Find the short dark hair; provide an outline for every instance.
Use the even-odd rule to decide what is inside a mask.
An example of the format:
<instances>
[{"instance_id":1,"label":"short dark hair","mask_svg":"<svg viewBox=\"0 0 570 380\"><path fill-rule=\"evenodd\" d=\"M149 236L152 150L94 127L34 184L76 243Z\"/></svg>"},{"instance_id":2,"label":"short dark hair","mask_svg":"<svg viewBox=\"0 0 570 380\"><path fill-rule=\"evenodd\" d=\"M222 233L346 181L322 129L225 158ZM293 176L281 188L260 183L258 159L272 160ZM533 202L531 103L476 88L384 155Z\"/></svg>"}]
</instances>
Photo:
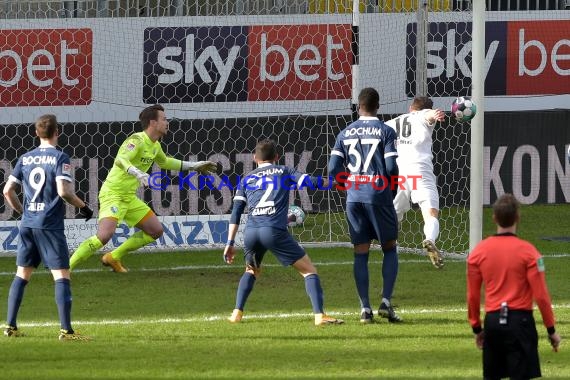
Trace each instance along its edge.
<instances>
[{"instance_id":1,"label":"short dark hair","mask_svg":"<svg viewBox=\"0 0 570 380\"><path fill-rule=\"evenodd\" d=\"M358 97L359 105L362 108L367 112L376 112L379 108L379 94L374 88L368 87L363 89L362 89Z\"/></svg>"},{"instance_id":2,"label":"short dark hair","mask_svg":"<svg viewBox=\"0 0 570 380\"><path fill-rule=\"evenodd\" d=\"M47 114L39 117L35 123L35 127L38 137L46 139L51 139L55 134L58 129L57 119L55 115L51 114Z\"/></svg>"},{"instance_id":3,"label":"short dark hair","mask_svg":"<svg viewBox=\"0 0 570 380\"><path fill-rule=\"evenodd\" d=\"M141 123L143 130L147 129L149 125L151 120L158 120L158 115L159 111L160 111L164 112L165 110L163 106L159 104L158 104L147 107L139 114L139 119Z\"/></svg>"},{"instance_id":4,"label":"short dark hair","mask_svg":"<svg viewBox=\"0 0 570 380\"><path fill-rule=\"evenodd\" d=\"M518 221L520 204L518 200L515 197L515 196L509 193L505 193L498 198L493 205L493 213L495 221L498 225L504 228L510 227L514 225Z\"/></svg>"},{"instance_id":5,"label":"short dark hair","mask_svg":"<svg viewBox=\"0 0 570 380\"><path fill-rule=\"evenodd\" d=\"M277 156L277 149L276 144L273 140L269 139L263 139L258 142L255 149L255 155L258 160L263 161L274 161Z\"/></svg>"},{"instance_id":6,"label":"short dark hair","mask_svg":"<svg viewBox=\"0 0 570 380\"><path fill-rule=\"evenodd\" d=\"M417 98L416 96L412 102L411 107L412 109L417 111L425 109L432 109L433 107L433 102L429 97L425 96L418 96Z\"/></svg>"}]
</instances>

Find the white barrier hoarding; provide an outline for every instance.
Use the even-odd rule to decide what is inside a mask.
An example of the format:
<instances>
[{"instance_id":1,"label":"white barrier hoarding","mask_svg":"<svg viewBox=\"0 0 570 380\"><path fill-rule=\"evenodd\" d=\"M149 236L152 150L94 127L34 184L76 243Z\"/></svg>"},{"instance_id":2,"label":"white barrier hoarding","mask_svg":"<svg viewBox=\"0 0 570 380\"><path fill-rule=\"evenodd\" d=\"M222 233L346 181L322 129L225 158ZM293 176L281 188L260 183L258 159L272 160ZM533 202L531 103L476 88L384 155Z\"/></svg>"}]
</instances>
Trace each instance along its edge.
<instances>
[{"instance_id":1,"label":"white barrier hoarding","mask_svg":"<svg viewBox=\"0 0 570 380\"><path fill-rule=\"evenodd\" d=\"M227 240L229 224L229 215L202 215L200 216L158 216L164 227L164 235L155 242L144 247L140 251L152 252L159 250L169 250L210 249L214 247L220 248L220 253ZM85 221L80 219L65 219L65 232L70 252L76 249L80 243L96 233L97 229L96 220ZM12 254L16 251L18 242L18 221L3 221L0 225L0 254ZM130 228L124 224L120 224L112 238L101 251L110 251L117 247L135 232L135 228ZM243 237L242 230L246 219L244 216L236 238L237 245L242 245Z\"/></svg>"},{"instance_id":2,"label":"white barrier hoarding","mask_svg":"<svg viewBox=\"0 0 570 380\"><path fill-rule=\"evenodd\" d=\"M145 105L156 102L165 103L171 116L186 119L203 119L265 115L308 114L349 114L352 81L351 14L341 15L292 15L287 17L265 16L131 18L122 19L4 20L0 36L0 64L3 68L0 80L0 124L28 123L48 108L62 121L88 122L134 120ZM570 11L550 12L497 12L487 24L487 96L492 97L485 108L490 111L566 108L570 105L570 70L568 57L570 48ZM411 14L366 14L360 16L360 67L358 77L359 87L370 86L380 89L383 113L404 113L414 90L415 16ZM438 106L447 109L451 102L449 97L469 90L471 73L469 67L471 47L469 13L436 12L430 15L430 33L428 37L428 73L430 92Z\"/></svg>"}]
</instances>

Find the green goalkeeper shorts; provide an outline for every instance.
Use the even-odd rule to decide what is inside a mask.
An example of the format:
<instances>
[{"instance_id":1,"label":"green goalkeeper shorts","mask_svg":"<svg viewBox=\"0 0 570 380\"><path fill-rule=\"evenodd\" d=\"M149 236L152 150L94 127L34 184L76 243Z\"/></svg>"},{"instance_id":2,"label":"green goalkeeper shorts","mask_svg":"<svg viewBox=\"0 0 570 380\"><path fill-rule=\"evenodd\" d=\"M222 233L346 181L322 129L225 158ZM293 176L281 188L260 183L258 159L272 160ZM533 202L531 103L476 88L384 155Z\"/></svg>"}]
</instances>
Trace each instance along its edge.
<instances>
[{"instance_id":1,"label":"green goalkeeper shorts","mask_svg":"<svg viewBox=\"0 0 570 380\"><path fill-rule=\"evenodd\" d=\"M136 225L151 211L150 207L136 196L136 194L120 194L116 192L102 189L99 194L99 220L110 217L117 219L119 224L122 222L126 223L130 228Z\"/></svg>"}]
</instances>

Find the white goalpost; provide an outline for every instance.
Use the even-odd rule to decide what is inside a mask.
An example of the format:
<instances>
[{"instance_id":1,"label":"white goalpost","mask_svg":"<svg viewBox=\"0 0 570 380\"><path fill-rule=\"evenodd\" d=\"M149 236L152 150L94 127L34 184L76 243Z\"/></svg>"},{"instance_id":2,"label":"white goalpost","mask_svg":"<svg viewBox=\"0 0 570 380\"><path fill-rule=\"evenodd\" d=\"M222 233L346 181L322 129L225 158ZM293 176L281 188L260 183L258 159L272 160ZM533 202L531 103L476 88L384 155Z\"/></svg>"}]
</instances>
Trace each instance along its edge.
<instances>
[{"instance_id":1,"label":"white goalpost","mask_svg":"<svg viewBox=\"0 0 570 380\"><path fill-rule=\"evenodd\" d=\"M472 250L475 246L482 238L483 214L483 166L484 122L485 96L484 92L485 80L485 0L473 0L473 32L472 45L473 57L472 70L473 74L472 79L472 97L478 108L478 116L471 121L471 169L470 186L471 190L469 218L469 250Z\"/></svg>"}]
</instances>

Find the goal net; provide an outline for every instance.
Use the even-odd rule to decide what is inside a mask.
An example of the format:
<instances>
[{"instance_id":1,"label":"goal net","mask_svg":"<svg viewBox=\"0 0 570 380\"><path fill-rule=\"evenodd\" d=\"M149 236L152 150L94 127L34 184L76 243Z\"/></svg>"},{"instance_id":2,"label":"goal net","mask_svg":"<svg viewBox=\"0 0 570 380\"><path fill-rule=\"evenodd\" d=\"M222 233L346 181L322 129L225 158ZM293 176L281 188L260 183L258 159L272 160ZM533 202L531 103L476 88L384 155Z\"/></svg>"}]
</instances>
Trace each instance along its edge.
<instances>
[{"instance_id":1,"label":"goal net","mask_svg":"<svg viewBox=\"0 0 570 380\"><path fill-rule=\"evenodd\" d=\"M326 175L329 154L337 134L353 119L353 96L361 87L376 87L380 93L382 118L387 119L407 111L422 82L437 107L448 111L453 97L470 93L470 48L471 12L454 10L452 1L429 1L429 25L423 33L415 1L364 3L353 14L352 1L276 1L272 7L256 7L257 2L203 3L150 1L145 9L134 2L8 2L0 11L3 26L0 32L0 137L5 147L0 153L0 172L5 182L20 155L36 146L32 122L41 114L54 113L62 126L59 146L72 157L77 190L97 211L97 195L121 144L130 133L139 131L138 114L146 105L162 103L170 120L169 132L162 142L166 154L189 160L211 160L220 162L222 169L209 185L196 176L186 177L176 172L161 173L157 188L138 192L150 204L165 226L165 235L147 249L184 249L220 246L226 241L233 191L223 183L226 178L231 183L254 167L252 153L257 141L264 136L278 141L282 163L314 175ZM464 253L468 248L469 155L469 126L448 119L437 126L434 133L434 162L440 196L440 234L438 245L446 252ZM350 242L344 211L344 193L306 189L290 193L290 203L300 205L307 214L305 223L291 230L301 242L325 245ZM407 213L398 239L401 249L420 253L423 224L419 209ZM16 213L0 200L0 223L1 251L15 251L17 239ZM96 222L83 223L73 208L68 206L66 228L71 250L96 231ZM113 249L135 231L122 223L106 248ZM418 59L426 70L418 77ZM417 53L425 51L423 62Z\"/></svg>"}]
</instances>

